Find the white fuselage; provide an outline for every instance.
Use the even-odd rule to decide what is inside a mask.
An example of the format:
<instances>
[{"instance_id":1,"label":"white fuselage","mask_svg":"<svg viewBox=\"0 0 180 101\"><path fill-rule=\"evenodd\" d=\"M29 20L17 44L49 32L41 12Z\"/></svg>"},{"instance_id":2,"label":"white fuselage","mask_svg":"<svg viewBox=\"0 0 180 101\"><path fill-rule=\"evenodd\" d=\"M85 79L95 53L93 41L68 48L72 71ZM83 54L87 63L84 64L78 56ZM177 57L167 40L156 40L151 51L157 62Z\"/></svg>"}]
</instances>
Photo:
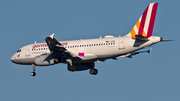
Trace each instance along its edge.
<instances>
[{"instance_id":1,"label":"white fuselage","mask_svg":"<svg viewBox=\"0 0 180 101\"><path fill-rule=\"evenodd\" d=\"M79 40L67 41L61 41L60 43L68 50L72 52L82 59L81 61L74 61L72 62L77 62L92 61L103 60L113 58L120 56L125 55L149 46L159 42L161 41L161 37L151 36L147 42L137 42L130 37L129 36L126 36L122 37L109 37L94 39ZM11 61L18 64L30 65L35 64L34 60L36 56L38 56L42 54L51 54L51 53L46 43L37 43L33 44L30 44L23 47L18 50L20 51L16 53L11 57ZM64 62L60 62L63 63L67 63L65 60Z\"/></svg>"},{"instance_id":2,"label":"white fuselage","mask_svg":"<svg viewBox=\"0 0 180 101\"><path fill-rule=\"evenodd\" d=\"M35 76L36 75L35 70L36 66L48 66L53 65L59 63L63 63L67 64L67 69L70 71L79 71L86 70L90 69L90 74L95 75L98 73L98 70L94 68L95 66L94 62L97 61L103 61L107 59L115 59L115 61L117 57L131 57L136 54L143 53L141 52L134 52L136 51L145 48L161 41L163 41L161 37L152 36L155 19L158 3L150 3L147 7L146 9L140 17L137 22L132 29L128 34L122 37L106 36L104 38L92 39L78 40L68 41L64 41L58 42L54 37L54 33L48 37L45 38L46 43L38 43L27 45L19 49L11 58L12 63L27 65L32 65L33 69L33 72L31 72L31 76ZM150 53L150 49L149 51L145 51L147 52Z\"/></svg>"}]
</instances>

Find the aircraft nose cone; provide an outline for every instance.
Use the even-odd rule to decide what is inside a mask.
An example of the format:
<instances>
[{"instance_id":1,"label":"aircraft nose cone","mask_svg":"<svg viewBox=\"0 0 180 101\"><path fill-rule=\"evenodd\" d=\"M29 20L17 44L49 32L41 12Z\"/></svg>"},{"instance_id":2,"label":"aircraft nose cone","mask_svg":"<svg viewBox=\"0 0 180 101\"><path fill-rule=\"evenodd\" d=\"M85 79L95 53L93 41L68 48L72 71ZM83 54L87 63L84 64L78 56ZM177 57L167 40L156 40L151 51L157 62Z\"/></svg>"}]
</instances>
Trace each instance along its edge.
<instances>
[{"instance_id":1,"label":"aircraft nose cone","mask_svg":"<svg viewBox=\"0 0 180 101\"><path fill-rule=\"evenodd\" d=\"M14 62L14 59L15 61L14 56L11 57L11 62L15 63Z\"/></svg>"},{"instance_id":2,"label":"aircraft nose cone","mask_svg":"<svg viewBox=\"0 0 180 101\"><path fill-rule=\"evenodd\" d=\"M16 63L17 63L16 54L14 54L11 58L11 62Z\"/></svg>"}]
</instances>

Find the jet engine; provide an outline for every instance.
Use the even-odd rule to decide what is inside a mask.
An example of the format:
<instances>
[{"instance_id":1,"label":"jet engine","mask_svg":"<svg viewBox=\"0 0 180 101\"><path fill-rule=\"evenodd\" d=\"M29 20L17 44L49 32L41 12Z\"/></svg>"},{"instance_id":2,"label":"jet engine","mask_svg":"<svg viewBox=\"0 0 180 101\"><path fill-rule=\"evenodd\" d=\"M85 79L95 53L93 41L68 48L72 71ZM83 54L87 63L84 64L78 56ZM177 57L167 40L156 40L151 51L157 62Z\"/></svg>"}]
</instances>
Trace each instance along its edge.
<instances>
[{"instance_id":1,"label":"jet engine","mask_svg":"<svg viewBox=\"0 0 180 101\"><path fill-rule=\"evenodd\" d=\"M86 70L92 68L94 68L95 65L94 62L89 62L91 63L86 62L88 63L74 63L73 62L72 67L69 63L67 67L69 68L66 68L70 71L81 71Z\"/></svg>"},{"instance_id":2,"label":"jet engine","mask_svg":"<svg viewBox=\"0 0 180 101\"><path fill-rule=\"evenodd\" d=\"M47 66L56 64L60 61L57 61L61 59L55 58L51 55L45 54L42 55L38 56L35 57L35 64L38 66Z\"/></svg>"}]
</instances>

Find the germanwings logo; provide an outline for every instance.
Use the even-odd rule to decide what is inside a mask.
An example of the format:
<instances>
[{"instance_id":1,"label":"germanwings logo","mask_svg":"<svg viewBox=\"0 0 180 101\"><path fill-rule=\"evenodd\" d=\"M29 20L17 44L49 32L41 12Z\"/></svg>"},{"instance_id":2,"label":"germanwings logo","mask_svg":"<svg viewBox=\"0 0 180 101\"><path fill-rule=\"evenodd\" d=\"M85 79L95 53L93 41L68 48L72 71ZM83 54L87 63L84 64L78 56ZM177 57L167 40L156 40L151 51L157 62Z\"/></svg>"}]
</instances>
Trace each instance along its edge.
<instances>
[{"instance_id":1,"label":"germanwings logo","mask_svg":"<svg viewBox=\"0 0 180 101\"><path fill-rule=\"evenodd\" d=\"M150 38L148 37L152 36L153 29L155 20L156 13L157 11L158 3L152 3L148 5L148 6L142 15L139 19L136 24L133 28L130 33L131 34L131 38L134 39L135 39L135 35L139 34L147 38Z\"/></svg>"},{"instance_id":2,"label":"germanwings logo","mask_svg":"<svg viewBox=\"0 0 180 101\"><path fill-rule=\"evenodd\" d=\"M44 48L49 46L46 44L35 44L37 45L34 45L33 44L32 49L39 48ZM64 45L62 46L69 44L66 42L64 43L59 43L62 45Z\"/></svg>"},{"instance_id":3,"label":"germanwings logo","mask_svg":"<svg viewBox=\"0 0 180 101\"><path fill-rule=\"evenodd\" d=\"M36 45L33 45L32 49L43 47L48 47L47 44L40 44Z\"/></svg>"}]
</instances>

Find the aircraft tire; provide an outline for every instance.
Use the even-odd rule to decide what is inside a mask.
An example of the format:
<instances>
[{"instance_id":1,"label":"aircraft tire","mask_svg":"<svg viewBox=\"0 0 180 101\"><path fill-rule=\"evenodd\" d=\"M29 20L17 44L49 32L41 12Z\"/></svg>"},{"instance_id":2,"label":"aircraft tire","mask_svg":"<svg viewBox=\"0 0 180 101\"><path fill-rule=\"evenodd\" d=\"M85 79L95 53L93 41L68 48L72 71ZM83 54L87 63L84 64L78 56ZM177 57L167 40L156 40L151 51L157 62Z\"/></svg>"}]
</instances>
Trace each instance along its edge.
<instances>
[{"instance_id":1,"label":"aircraft tire","mask_svg":"<svg viewBox=\"0 0 180 101\"><path fill-rule=\"evenodd\" d=\"M97 75L98 71L97 69L90 69L89 72L91 75Z\"/></svg>"},{"instance_id":2,"label":"aircraft tire","mask_svg":"<svg viewBox=\"0 0 180 101\"><path fill-rule=\"evenodd\" d=\"M98 74L98 70L96 69L94 69L94 75L97 75Z\"/></svg>"},{"instance_id":3,"label":"aircraft tire","mask_svg":"<svg viewBox=\"0 0 180 101\"><path fill-rule=\"evenodd\" d=\"M36 76L36 73L35 72L31 72L30 75L32 76Z\"/></svg>"}]
</instances>

